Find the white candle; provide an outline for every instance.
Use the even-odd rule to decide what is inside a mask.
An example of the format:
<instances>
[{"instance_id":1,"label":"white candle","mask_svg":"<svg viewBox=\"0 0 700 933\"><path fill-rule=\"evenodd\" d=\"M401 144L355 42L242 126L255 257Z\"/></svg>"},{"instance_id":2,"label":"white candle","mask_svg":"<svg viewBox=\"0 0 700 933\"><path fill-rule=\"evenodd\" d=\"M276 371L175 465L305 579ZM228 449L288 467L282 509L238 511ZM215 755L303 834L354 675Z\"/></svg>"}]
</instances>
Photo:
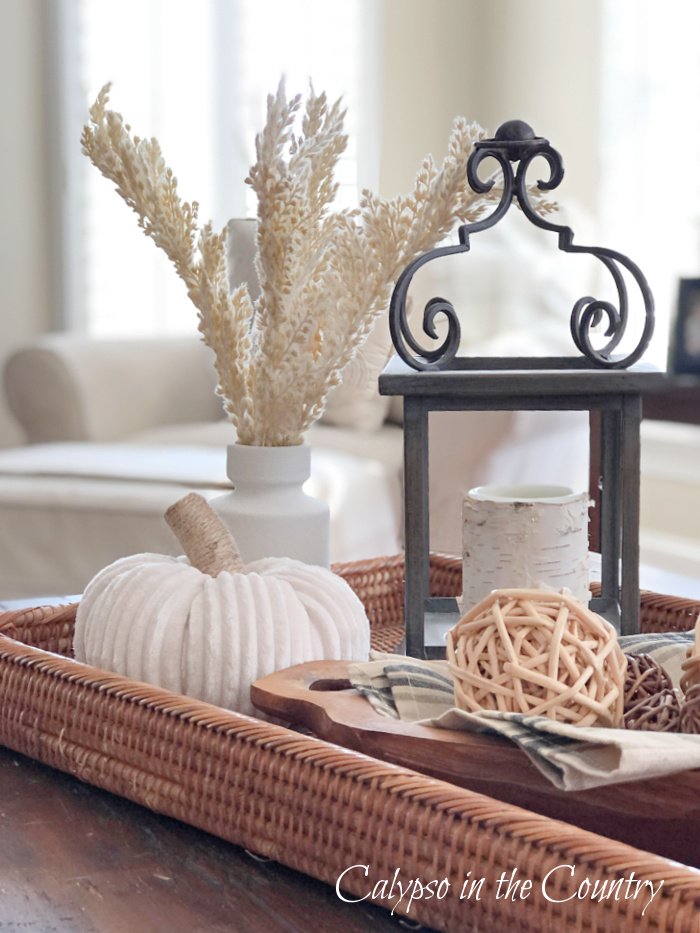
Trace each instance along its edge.
<instances>
[{"instance_id":1,"label":"white candle","mask_svg":"<svg viewBox=\"0 0 700 933\"><path fill-rule=\"evenodd\" d=\"M520 486L483 486L470 490L464 501L463 512L463 599L462 608L465 612L494 589L545 586L558 590L567 588L572 596L587 604L589 599L588 536L588 516L589 498L587 493L574 493L570 488L561 486L524 485Z\"/></svg>"}]
</instances>

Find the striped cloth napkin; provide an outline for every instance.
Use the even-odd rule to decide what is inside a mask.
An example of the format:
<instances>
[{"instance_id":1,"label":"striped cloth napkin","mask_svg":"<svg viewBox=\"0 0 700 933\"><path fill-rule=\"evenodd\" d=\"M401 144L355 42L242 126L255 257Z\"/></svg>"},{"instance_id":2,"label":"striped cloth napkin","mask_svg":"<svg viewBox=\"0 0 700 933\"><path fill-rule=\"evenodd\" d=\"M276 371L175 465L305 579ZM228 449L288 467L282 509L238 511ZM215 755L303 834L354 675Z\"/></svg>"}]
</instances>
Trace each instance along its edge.
<instances>
[{"instance_id":1,"label":"striped cloth napkin","mask_svg":"<svg viewBox=\"0 0 700 933\"><path fill-rule=\"evenodd\" d=\"M517 744L552 783L563 790L581 790L616 783L651 778L700 767L700 736L565 725L545 717L493 711L471 713L455 708L452 679L445 661L427 661L375 652L369 662L349 665L349 678L356 690L365 696L380 715L441 728L502 735ZM625 652L651 654L664 666L676 683L687 648L693 642L693 632L651 636L624 636L619 641Z\"/></svg>"}]
</instances>

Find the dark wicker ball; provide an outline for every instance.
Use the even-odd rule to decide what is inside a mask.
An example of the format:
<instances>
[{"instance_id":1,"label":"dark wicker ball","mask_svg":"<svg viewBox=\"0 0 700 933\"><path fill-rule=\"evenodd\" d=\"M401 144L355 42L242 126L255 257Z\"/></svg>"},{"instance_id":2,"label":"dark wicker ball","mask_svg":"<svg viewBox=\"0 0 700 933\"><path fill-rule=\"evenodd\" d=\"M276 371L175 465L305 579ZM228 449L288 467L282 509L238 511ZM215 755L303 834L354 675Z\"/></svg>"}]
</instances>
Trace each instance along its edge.
<instances>
[{"instance_id":1,"label":"dark wicker ball","mask_svg":"<svg viewBox=\"0 0 700 933\"><path fill-rule=\"evenodd\" d=\"M679 701L674 689L664 689L657 693L640 699L637 703L625 709L624 718L624 728L634 730L661 732L680 732L681 713Z\"/></svg>"},{"instance_id":2,"label":"dark wicker ball","mask_svg":"<svg viewBox=\"0 0 700 933\"><path fill-rule=\"evenodd\" d=\"M689 688L685 695L683 704L681 708L680 721L680 731L686 733L696 734L700 735L700 682Z\"/></svg>"},{"instance_id":3,"label":"dark wicker ball","mask_svg":"<svg viewBox=\"0 0 700 933\"><path fill-rule=\"evenodd\" d=\"M673 690L672 681L662 666L649 655L645 654L628 654L624 690L625 711L633 707L642 700L653 696L665 690Z\"/></svg>"}]
</instances>

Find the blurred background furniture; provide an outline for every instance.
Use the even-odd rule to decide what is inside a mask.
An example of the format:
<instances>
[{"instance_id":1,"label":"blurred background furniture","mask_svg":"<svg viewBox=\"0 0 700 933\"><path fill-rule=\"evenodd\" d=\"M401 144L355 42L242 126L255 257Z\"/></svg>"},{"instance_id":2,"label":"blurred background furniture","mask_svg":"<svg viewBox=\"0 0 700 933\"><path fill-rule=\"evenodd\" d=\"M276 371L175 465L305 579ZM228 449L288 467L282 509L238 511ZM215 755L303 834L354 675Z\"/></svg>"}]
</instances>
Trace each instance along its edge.
<instances>
[{"instance_id":1,"label":"blurred background furniture","mask_svg":"<svg viewBox=\"0 0 700 933\"><path fill-rule=\"evenodd\" d=\"M65 335L47 335L10 357L4 372L7 400L29 443L0 451L0 600L59 593L80 593L96 571L120 556L145 551L176 554L178 545L161 517L166 507L191 488L210 498L227 490L225 446L235 441L235 429L222 416L215 390L214 371L209 351L195 338L161 338L116 341ZM431 489L433 549L461 553L461 502L464 491L483 482L563 482L586 489L587 447L585 420L556 412L435 413L431 418ZM332 402L323 418L307 434L313 451L310 491L328 500L331 511L331 559L335 562L398 552L402 544L402 432L400 411L391 410L374 388L378 413L360 393L355 412L347 397L341 407Z\"/></svg>"},{"instance_id":2,"label":"blurred background furniture","mask_svg":"<svg viewBox=\"0 0 700 933\"><path fill-rule=\"evenodd\" d=\"M233 427L224 419L215 392L215 377L210 352L195 338L103 340L73 335L47 335L10 357L4 372L7 401L27 437L26 445L0 450L0 599L79 593L96 571L118 557L143 551L174 553L178 545L162 519L164 509L188 489L197 489L209 499L227 490L225 447L236 440ZM461 498L471 487L488 482L543 481L587 488L588 459L585 415L562 412L435 413L431 417L431 547L447 553L461 553ZM368 395L354 407L329 405L329 412L307 435L313 451L310 489L330 504L332 560L351 560L398 552L402 545L402 414L395 406L372 411ZM697 519L700 501L700 378L669 376L666 390L645 397L642 430L642 495L641 550L643 563L679 574L700 577L700 530Z\"/></svg>"},{"instance_id":3,"label":"blurred background furniture","mask_svg":"<svg viewBox=\"0 0 700 933\"><path fill-rule=\"evenodd\" d=\"M700 578L700 377L669 374L665 391L646 396L643 401L641 501L641 522L640 543L643 560L668 571Z\"/></svg>"}]
</instances>

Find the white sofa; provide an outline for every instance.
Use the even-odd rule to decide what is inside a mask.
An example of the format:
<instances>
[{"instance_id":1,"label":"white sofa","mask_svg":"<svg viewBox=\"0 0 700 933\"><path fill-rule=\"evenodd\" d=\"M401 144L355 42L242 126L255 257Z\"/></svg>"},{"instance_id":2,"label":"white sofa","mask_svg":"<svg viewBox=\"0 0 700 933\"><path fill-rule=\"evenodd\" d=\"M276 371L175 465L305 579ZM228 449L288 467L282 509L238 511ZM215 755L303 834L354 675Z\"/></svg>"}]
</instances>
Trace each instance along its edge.
<instances>
[{"instance_id":1,"label":"white sofa","mask_svg":"<svg viewBox=\"0 0 700 933\"><path fill-rule=\"evenodd\" d=\"M178 547L162 517L165 508L190 488L210 498L228 489L224 448L235 440L234 428L222 418L210 353L196 337L140 340L100 340L55 333L12 355L3 373L8 404L26 434L27 445L0 451L0 600L81 592L95 571L122 555L144 551L175 553ZM307 433L312 449L311 491L328 500L331 512L331 560L342 561L398 552L402 543L402 434L399 405L376 394L376 375L387 352L384 334L374 347L383 358L373 360L370 340L321 420ZM584 489L587 483L587 438L585 420L573 413L443 413L431 415L431 542L434 550L460 552L461 496L479 483L524 481L562 482Z\"/></svg>"},{"instance_id":2,"label":"white sofa","mask_svg":"<svg viewBox=\"0 0 700 933\"><path fill-rule=\"evenodd\" d=\"M642 425L642 452L640 550L643 561L666 571L700 581L700 472L697 467L700 460L700 425L645 420ZM676 587L672 593L689 593L688 587ZM699 582L692 591L693 596L698 590Z\"/></svg>"},{"instance_id":3,"label":"white sofa","mask_svg":"<svg viewBox=\"0 0 700 933\"><path fill-rule=\"evenodd\" d=\"M226 446L236 441L233 427L222 418L211 353L197 338L99 340L72 334L48 334L10 357L3 373L8 404L26 435L27 445L0 451L0 600L81 592L95 571L122 555L146 551L171 553L178 547L162 517L164 509L190 488L210 498L230 489L225 472ZM392 350L387 320L381 317L329 400L324 416L307 434L313 452L310 491L328 500L331 514L331 561L345 561L397 552L402 546L402 477L403 443L400 400L379 397L376 381ZM500 226L480 248L479 262L465 265L463 256L422 268L410 293L417 309L435 294L446 294L465 310L463 353L477 355L573 352L568 335L569 288L585 294L589 289L556 266L538 231ZM468 488L488 482L550 482L585 489L588 484L588 434L586 413L558 412L433 413L430 423L431 547L447 553L461 553L461 499ZM230 284L247 281L254 297L258 292L253 262L255 221L231 220L227 247Z\"/></svg>"}]
</instances>

